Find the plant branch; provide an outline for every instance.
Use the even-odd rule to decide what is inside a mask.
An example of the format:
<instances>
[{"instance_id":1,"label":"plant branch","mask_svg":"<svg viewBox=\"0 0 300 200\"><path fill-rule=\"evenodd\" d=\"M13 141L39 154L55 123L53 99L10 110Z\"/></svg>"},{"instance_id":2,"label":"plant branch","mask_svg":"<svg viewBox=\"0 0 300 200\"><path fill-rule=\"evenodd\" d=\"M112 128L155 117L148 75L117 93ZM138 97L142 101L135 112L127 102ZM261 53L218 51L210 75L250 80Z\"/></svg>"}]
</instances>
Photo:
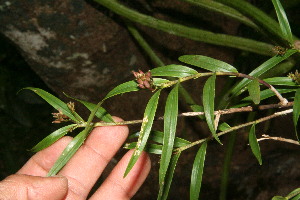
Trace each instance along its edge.
<instances>
[{"instance_id":1,"label":"plant branch","mask_svg":"<svg viewBox=\"0 0 300 200\"><path fill-rule=\"evenodd\" d=\"M213 75L214 73L218 76L235 76L237 77L250 79L252 80L257 79L259 83L263 84L264 85L270 89L276 95L280 101L281 106L282 105L284 105L288 104L288 103L287 99L283 98L282 96L273 86L262 80L249 75L240 73L232 72L209 72L205 73L198 73L194 75L188 76L172 81L159 85L158 87L161 88L171 87L173 85L177 84L178 82L182 82L193 79L196 79L200 77L209 76Z\"/></svg>"},{"instance_id":2,"label":"plant branch","mask_svg":"<svg viewBox=\"0 0 300 200\"><path fill-rule=\"evenodd\" d=\"M117 14L122 16L134 22L140 23L140 24L175 35L188 38L197 41L205 42L207 43L235 48L252 52L263 55L267 55L270 56L274 54L272 49L273 45L249 39L223 34L218 34L211 32L199 29L193 28L178 24L169 22L162 20L140 13L121 4L115 0L96 0L94 1L106 7Z\"/></svg>"},{"instance_id":3,"label":"plant branch","mask_svg":"<svg viewBox=\"0 0 300 200\"><path fill-rule=\"evenodd\" d=\"M280 104L275 104L261 105L257 107L248 106L246 107L237 108L233 108L215 111L215 115L223 115L236 113L243 112L250 112L258 110L263 110L275 108L285 108L293 106L293 103L295 102L290 102L284 106ZM129 121L124 121L111 123L109 122L102 122L94 123L94 127L103 126L109 126L124 125L139 124L143 122L143 120L131 120ZM204 112L186 112L184 113L178 114L178 117L191 117L195 116L204 115ZM157 121L165 119L163 117L159 117L155 119ZM86 123L78 125L78 127L85 127L86 125Z\"/></svg>"},{"instance_id":4,"label":"plant branch","mask_svg":"<svg viewBox=\"0 0 300 200\"><path fill-rule=\"evenodd\" d=\"M218 133L217 135L218 137L228 133L251 125L260 123L271 119L274 118L294 112L293 111L293 109L290 109L278 112L277 112L273 114L256 120L242 124L232 127L224 131ZM176 149L175 152L181 152L196 145L197 145L209 140L214 139L214 138L215 137L211 136L200 140L198 140L190 144Z\"/></svg>"},{"instance_id":5,"label":"plant branch","mask_svg":"<svg viewBox=\"0 0 300 200\"><path fill-rule=\"evenodd\" d=\"M300 143L297 141L290 139L288 139L280 137L272 137L268 135L263 134L262 137L263 138L257 139L257 141L270 140L274 140L278 141L285 142L293 144L300 145Z\"/></svg>"}]
</instances>

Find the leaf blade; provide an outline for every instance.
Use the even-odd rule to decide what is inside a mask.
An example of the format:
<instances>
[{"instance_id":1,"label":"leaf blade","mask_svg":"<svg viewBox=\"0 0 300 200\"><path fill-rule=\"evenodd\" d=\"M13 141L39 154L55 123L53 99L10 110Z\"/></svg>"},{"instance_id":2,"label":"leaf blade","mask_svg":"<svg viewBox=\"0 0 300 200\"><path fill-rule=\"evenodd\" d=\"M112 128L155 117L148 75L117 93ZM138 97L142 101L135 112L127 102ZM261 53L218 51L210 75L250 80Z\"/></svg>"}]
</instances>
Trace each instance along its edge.
<instances>
[{"instance_id":1,"label":"leaf blade","mask_svg":"<svg viewBox=\"0 0 300 200\"><path fill-rule=\"evenodd\" d=\"M196 155L193 165L191 178L190 195L190 200L198 200L199 198L200 191L201 187L202 178L204 166L206 152L207 146L207 142L204 142L199 149Z\"/></svg>"},{"instance_id":2,"label":"leaf blade","mask_svg":"<svg viewBox=\"0 0 300 200\"><path fill-rule=\"evenodd\" d=\"M161 185L163 181L168 168L169 163L172 155L175 137L177 123L178 107L178 88L179 84L175 84L177 85L172 89L167 98L166 102L164 118L164 131L163 144L162 153L160 161L159 176L159 181Z\"/></svg>"},{"instance_id":3,"label":"leaf blade","mask_svg":"<svg viewBox=\"0 0 300 200\"><path fill-rule=\"evenodd\" d=\"M139 89L136 82L133 80L131 81L129 81L121 84L112 89L105 97L104 100L105 100L111 97L116 95L125 93L129 92L138 91Z\"/></svg>"},{"instance_id":4,"label":"leaf blade","mask_svg":"<svg viewBox=\"0 0 300 200\"><path fill-rule=\"evenodd\" d=\"M126 177L138 159L146 144L149 137L156 111L159 97L161 90L158 90L150 99L146 107L140 132L140 136L139 136L137 145L133 154L128 164L124 174L124 177Z\"/></svg>"},{"instance_id":5,"label":"leaf blade","mask_svg":"<svg viewBox=\"0 0 300 200\"><path fill-rule=\"evenodd\" d=\"M296 134L296 136L298 140L299 141L300 141L299 138L297 130L297 126L300 114L300 89L297 89L295 95L293 109L293 121Z\"/></svg>"},{"instance_id":6,"label":"leaf blade","mask_svg":"<svg viewBox=\"0 0 300 200\"><path fill-rule=\"evenodd\" d=\"M52 176L57 174L65 165L72 157L77 151L83 143L87 136L90 130L89 129L85 129L73 138L73 139L67 146L63 151L48 173L47 176Z\"/></svg>"},{"instance_id":7,"label":"leaf blade","mask_svg":"<svg viewBox=\"0 0 300 200\"><path fill-rule=\"evenodd\" d=\"M37 88L29 87L27 87L23 89L28 89L34 92L41 97L46 101L54 108L59 111L60 111L74 121L79 123L84 121L76 112L72 112L67 105L67 104L62 101L53 95L41 89Z\"/></svg>"},{"instance_id":8,"label":"leaf blade","mask_svg":"<svg viewBox=\"0 0 300 200\"><path fill-rule=\"evenodd\" d=\"M37 144L33 147L30 150L30 151L37 152L42 150L48 147L54 143L59 139L68 133L69 131L74 129L77 125L78 124L70 124L72 125L65 126L53 132L47 136Z\"/></svg>"},{"instance_id":9,"label":"leaf blade","mask_svg":"<svg viewBox=\"0 0 300 200\"><path fill-rule=\"evenodd\" d=\"M206 121L210 130L211 131L214 138L221 144L222 144L218 137L216 133L216 130L214 124L214 106L215 90L215 86L216 74L215 74L210 77L207 80L204 86L203 91L203 106L206 119Z\"/></svg>"},{"instance_id":10,"label":"leaf blade","mask_svg":"<svg viewBox=\"0 0 300 200\"><path fill-rule=\"evenodd\" d=\"M260 88L259 83L257 79L252 80L247 86L248 88L249 95L252 100L256 105L260 103Z\"/></svg>"},{"instance_id":11,"label":"leaf blade","mask_svg":"<svg viewBox=\"0 0 300 200\"><path fill-rule=\"evenodd\" d=\"M164 66L155 68L151 70L152 77L153 76L161 76L178 77L184 77L194 75L198 73L197 71L191 68L182 65L178 65L172 64L170 65Z\"/></svg>"},{"instance_id":12,"label":"leaf blade","mask_svg":"<svg viewBox=\"0 0 300 200\"><path fill-rule=\"evenodd\" d=\"M164 184L160 185L158 197L157 199L160 200L166 200L168 196L168 195L171 185L173 179L173 175L179 158L181 153L182 152L179 152L172 156L170 164L167 172L165 177Z\"/></svg>"},{"instance_id":13,"label":"leaf blade","mask_svg":"<svg viewBox=\"0 0 300 200\"><path fill-rule=\"evenodd\" d=\"M298 51L294 49L290 49L286 51L286 53L282 56L274 56L263 63L258 67L252 71L249 75L255 77L255 78L259 78L259 77L267 72L278 64L284 60L288 58L292 55ZM251 80L245 79L244 79L241 81L235 86L231 89L231 94L234 96L236 96L242 93L243 89Z\"/></svg>"},{"instance_id":14,"label":"leaf blade","mask_svg":"<svg viewBox=\"0 0 300 200\"><path fill-rule=\"evenodd\" d=\"M249 142L249 144L254 155L258 161L260 165L262 165L262 161L260 149L255 133L255 124L253 124L251 128L248 136Z\"/></svg>"},{"instance_id":15,"label":"leaf blade","mask_svg":"<svg viewBox=\"0 0 300 200\"><path fill-rule=\"evenodd\" d=\"M211 71L216 72L216 71L225 72L238 72L236 68L231 65L227 63L210 57L199 55L184 55L182 56L178 57L179 61L198 67Z\"/></svg>"},{"instance_id":16,"label":"leaf blade","mask_svg":"<svg viewBox=\"0 0 300 200\"><path fill-rule=\"evenodd\" d=\"M279 0L272 0L272 2L274 6L276 12L280 27L283 37L291 44L293 44L293 37L289 23L285 12L284 9Z\"/></svg>"}]
</instances>

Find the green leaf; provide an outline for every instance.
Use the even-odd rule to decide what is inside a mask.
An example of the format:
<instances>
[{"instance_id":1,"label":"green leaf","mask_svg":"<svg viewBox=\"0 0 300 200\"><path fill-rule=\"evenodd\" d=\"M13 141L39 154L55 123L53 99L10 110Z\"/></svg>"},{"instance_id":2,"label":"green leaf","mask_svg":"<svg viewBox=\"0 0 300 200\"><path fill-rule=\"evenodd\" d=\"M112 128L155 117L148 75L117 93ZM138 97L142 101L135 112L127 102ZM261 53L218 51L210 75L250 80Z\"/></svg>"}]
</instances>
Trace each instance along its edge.
<instances>
[{"instance_id":1,"label":"green leaf","mask_svg":"<svg viewBox=\"0 0 300 200\"><path fill-rule=\"evenodd\" d=\"M150 135L148 140L156 142L160 144L163 144L163 141L164 133L160 131L151 131ZM191 142L188 141L184 139L177 137L175 137L174 146L175 147L180 147L185 146L191 143ZM141 132L137 132L137 133L132 134L127 138L130 139L134 138L139 137L140 133Z\"/></svg>"},{"instance_id":2,"label":"green leaf","mask_svg":"<svg viewBox=\"0 0 300 200\"><path fill-rule=\"evenodd\" d=\"M260 149L255 133L255 124L253 124L250 130L249 135L249 144L254 155L257 159L260 165L262 165L262 160L261 156Z\"/></svg>"},{"instance_id":3,"label":"green leaf","mask_svg":"<svg viewBox=\"0 0 300 200\"><path fill-rule=\"evenodd\" d=\"M176 86L172 89L167 98L166 103L164 117L164 129L163 146L162 153L160 161L159 178L159 184L163 184L164 179L165 175L166 174L173 150L175 136L177 123L178 107L178 84L176 84Z\"/></svg>"},{"instance_id":4,"label":"green leaf","mask_svg":"<svg viewBox=\"0 0 300 200\"><path fill-rule=\"evenodd\" d=\"M70 124L72 125L65 126L53 132L33 147L30 151L37 152L42 150L48 147L54 143L59 139L65 135L70 131L72 131L76 128L77 124Z\"/></svg>"},{"instance_id":5,"label":"green leaf","mask_svg":"<svg viewBox=\"0 0 300 200\"><path fill-rule=\"evenodd\" d=\"M294 82L291 78L287 77L274 77L270 78L264 79L264 81L271 85L275 85L290 86L300 86Z\"/></svg>"},{"instance_id":6,"label":"green leaf","mask_svg":"<svg viewBox=\"0 0 300 200\"><path fill-rule=\"evenodd\" d=\"M46 101L53 107L57 110L60 111L67 116L72 120L78 123L84 122L84 121L75 111L71 111L67 105L67 104L62 101L56 97L49 93L39 88L28 87L23 89L28 89L34 92L44 99Z\"/></svg>"},{"instance_id":7,"label":"green leaf","mask_svg":"<svg viewBox=\"0 0 300 200\"><path fill-rule=\"evenodd\" d=\"M109 122L113 123L114 121L111 115L102 107L98 108L96 113L95 114L99 119L104 121L105 122ZM92 112L95 108L98 105L89 102L72 97L64 93L66 96L77 101L81 103Z\"/></svg>"},{"instance_id":8,"label":"green leaf","mask_svg":"<svg viewBox=\"0 0 300 200\"><path fill-rule=\"evenodd\" d=\"M146 107L140 132L140 136L139 136L137 145L133 154L128 164L124 174L124 177L126 177L138 159L144 148L148 140L149 136L152 126L156 111L159 97L161 90L158 90L151 98L148 103Z\"/></svg>"},{"instance_id":9,"label":"green leaf","mask_svg":"<svg viewBox=\"0 0 300 200\"><path fill-rule=\"evenodd\" d=\"M269 98L273 96L275 96L274 92L269 89L267 89L260 92L260 99L263 100ZM277 91L281 94L289 93L292 92L294 92L298 89L291 88L289 89L277 89ZM242 101L249 101L251 100L250 96L243 98Z\"/></svg>"},{"instance_id":10,"label":"green leaf","mask_svg":"<svg viewBox=\"0 0 300 200\"><path fill-rule=\"evenodd\" d=\"M298 140L299 141L300 141L299 138L297 131L297 124L299 119L300 111L300 89L297 89L296 93L295 94L293 109L293 119L296 135L296 136Z\"/></svg>"},{"instance_id":11,"label":"green leaf","mask_svg":"<svg viewBox=\"0 0 300 200\"><path fill-rule=\"evenodd\" d=\"M63 151L59 158L58 159L54 164L48 173L47 176L53 176L57 174L65 165L72 157L80 147L83 143L91 129L85 129L73 138L73 139L67 146Z\"/></svg>"},{"instance_id":12,"label":"green leaf","mask_svg":"<svg viewBox=\"0 0 300 200\"><path fill-rule=\"evenodd\" d=\"M204 142L199 149L196 155L193 165L191 178L190 195L190 200L198 200L199 198L200 191L201 187L202 178L204 166L205 157L206 153L207 146L207 142Z\"/></svg>"},{"instance_id":13,"label":"green leaf","mask_svg":"<svg viewBox=\"0 0 300 200\"><path fill-rule=\"evenodd\" d=\"M144 151L149 153L156 154L160 155L162 152L162 145L154 144L148 144L150 143L146 144L145 149L144 147ZM129 143L125 144L124 148L127 149L134 149L136 146L137 142L131 142L133 143Z\"/></svg>"},{"instance_id":14,"label":"green leaf","mask_svg":"<svg viewBox=\"0 0 300 200\"><path fill-rule=\"evenodd\" d=\"M218 130L223 131L225 131L231 128L230 125L225 122L224 122L218 126Z\"/></svg>"},{"instance_id":15,"label":"green leaf","mask_svg":"<svg viewBox=\"0 0 300 200\"><path fill-rule=\"evenodd\" d=\"M125 93L134 91L138 91L139 90L138 85L136 81L132 80L133 81L129 81L121 84L117 86L108 93L104 99L106 100L107 99L111 97L116 95Z\"/></svg>"},{"instance_id":16,"label":"green leaf","mask_svg":"<svg viewBox=\"0 0 300 200\"><path fill-rule=\"evenodd\" d=\"M280 196L275 196L271 199L274 200L288 200L288 198Z\"/></svg>"},{"instance_id":17,"label":"green leaf","mask_svg":"<svg viewBox=\"0 0 300 200\"><path fill-rule=\"evenodd\" d=\"M298 51L294 49L290 49L286 51L286 53L282 56L277 56L277 55L269 59L251 72L249 75L258 78L264 74L277 65L277 64L286 59ZM244 79L238 83L232 90L231 88L231 94L234 96L236 96L240 94L244 91L243 88L252 81L248 79Z\"/></svg>"},{"instance_id":18,"label":"green leaf","mask_svg":"<svg viewBox=\"0 0 300 200\"><path fill-rule=\"evenodd\" d=\"M180 156L180 153L182 152L179 152L172 156L165 178L164 183L165 184L161 184L159 189L158 200L166 200L168 196L168 195L171 185L173 178L173 176L177 162Z\"/></svg>"},{"instance_id":19,"label":"green leaf","mask_svg":"<svg viewBox=\"0 0 300 200\"><path fill-rule=\"evenodd\" d=\"M205 84L203 90L203 103L204 111L207 123L210 130L215 139L221 144L222 144L217 135L216 132L214 124L214 107L215 89L215 84L216 76L215 74L209 78L208 79Z\"/></svg>"},{"instance_id":20,"label":"green leaf","mask_svg":"<svg viewBox=\"0 0 300 200\"><path fill-rule=\"evenodd\" d=\"M284 9L281 4L279 0L272 0L273 5L274 5L277 16L279 22L280 28L282 32L283 37L291 44L293 44L293 37L289 23L285 12Z\"/></svg>"},{"instance_id":21,"label":"green leaf","mask_svg":"<svg viewBox=\"0 0 300 200\"><path fill-rule=\"evenodd\" d=\"M255 104L259 104L260 102L260 87L259 83L257 79L255 79L251 81L248 85L248 87L249 95L252 100Z\"/></svg>"},{"instance_id":22,"label":"green leaf","mask_svg":"<svg viewBox=\"0 0 300 200\"><path fill-rule=\"evenodd\" d=\"M153 76L161 76L178 77L184 77L194 75L198 73L197 71L193 69L182 65L178 65L172 64L173 65L169 65L155 68L151 70L152 77Z\"/></svg>"},{"instance_id":23,"label":"green leaf","mask_svg":"<svg viewBox=\"0 0 300 200\"><path fill-rule=\"evenodd\" d=\"M293 200L299 200L300 198L300 188L298 188L294 190L287 195L286 198Z\"/></svg>"},{"instance_id":24,"label":"green leaf","mask_svg":"<svg viewBox=\"0 0 300 200\"><path fill-rule=\"evenodd\" d=\"M229 64L224 62L210 57L199 55L185 55L179 57L179 61L192 65L198 67L211 71L216 72L216 71L223 72L238 72L236 68Z\"/></svg>"},{"instance_id":25,"label":"green leaf","mask_svg":"<svg viewBox=\"0 0 300 200\"><path fill-rule=\"evenodd\" d=\"M203 106L202 106L195 104L190 106L193 111L196 112L204 112L204 110ZM205 119L205 116L203 115L198 115L199 118L203 120Z\"/></svg>"}]
</instances>

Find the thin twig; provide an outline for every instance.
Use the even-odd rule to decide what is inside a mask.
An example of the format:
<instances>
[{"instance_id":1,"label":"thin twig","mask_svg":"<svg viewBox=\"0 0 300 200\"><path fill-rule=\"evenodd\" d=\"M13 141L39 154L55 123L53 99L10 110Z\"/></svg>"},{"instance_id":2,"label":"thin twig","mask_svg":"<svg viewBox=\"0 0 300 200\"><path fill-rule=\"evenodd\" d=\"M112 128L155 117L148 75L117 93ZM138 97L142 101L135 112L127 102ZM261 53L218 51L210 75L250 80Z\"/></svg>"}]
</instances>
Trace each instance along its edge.
<instances>
[{"instance_id":1,"label":"thin twig","mask_svg":"<svg viewBox=\"0 0 300 200\"><path fill-rule=\"evenodd\" d=\"M219 115L231 114L241 112L251 112L257 110L263 110L275 108L285 108L293 106L293 103L295 102L289 102L288 104L284 105L279 104L275 104L261 105L256 108L249 106L238 108L233 108L215 111L214 114L216 115L221 114ZM131 121L127 121L115 122L116 123L110 122L99 122L94 124L94 127L103 126L110 126L123 125L138 124L142 123L142 120L129 120ZM204 115L204 112L186 112L178 115L178 117L191 117L195 116ZM155 119L157 121L162 120L165 118L161 117L159 117ZM83 127L86 126L86 123L82 123L84 124L80 124L79 127Z\"/></svg>"},{"instance_id":2,"label":"thin twig","mask_svg":"<svg viewBox=\"0 0 300 200\"><path fill-rule=\"evenodd\" d=\"M270 140L274 140L278 141L285 142L297 145L300 145L300 143L297 141L290 139L288 139L280 137L272 137L268 135L263 134L262 137L263 138L257 139L257 141Z\"/></svg>"},{"instance_id":3,"label":"thin twig","mask_svg":"<svg viewBox=\"0 0 300 200\"><path fill-rule=\"evenodd\" d=\"M277 112L273 114L256 120L242 124L232 127L228 129L217 134L218 137L230 132L255 124L257 124L271 119L277 117L288 114L293 112L293 109L287 109L289 110L280 111L282 112ZM188 145L178 148L174 151L179 152L180 152L194 146L202 143L206 141L210 140L214 138L215 137L211 136L194 142Z\"/></svg>"}]
</instances>

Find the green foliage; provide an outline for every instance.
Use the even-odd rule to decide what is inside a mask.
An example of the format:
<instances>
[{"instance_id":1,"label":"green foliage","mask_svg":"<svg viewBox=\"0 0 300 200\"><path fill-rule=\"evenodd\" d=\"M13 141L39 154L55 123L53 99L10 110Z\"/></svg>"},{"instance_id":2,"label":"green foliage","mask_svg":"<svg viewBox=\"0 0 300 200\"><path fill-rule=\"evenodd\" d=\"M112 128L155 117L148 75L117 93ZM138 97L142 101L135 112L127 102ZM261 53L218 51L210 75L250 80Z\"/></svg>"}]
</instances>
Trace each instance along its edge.
<instances>
[{"instance_id":1,"label":"green foliage","mask_svg":"<svg viewBox=\"0 0 300 200\"><path fill-rule=\"evenodd\" d=\"M178 160L181 154L187 149L201 145L193 160L193 166L191 174L190 199L199 199L207 146L210 144L210 140L215 140L222 144L219 137L230 132L246 127L251 126L248 137L251 150L261 166L262 161L259 143L256 137L255 128L256 124L266 121L278 116L292 112L286 99L292 99L282 97L283 94L295 93L293 108L293 122L296 129L300 114L300 93L299 84L289 77L285 77L281 74L273 78L271 71L278 67L280 63L289 59L296 63L296 59L291 56L299 52L290 45L286 48L280 47L281 51L252 70L248 75L239 73L239 71L251 71L234 67L230 64L213 58L201 55L183 55L178 58L182 62L211 72L200 73L188 66L173 64L163 66L162 62L130 22L126 24L128 28L152 60L160 66L148 72L133 72L136 79L120 84L114 88L97 104L77 99L72 97L68 97L83 104L91 113L86 121L77 114L72 103L65 103L56 97L41 89L28 87L32 91L39 95L59 112L54 114L56 118L55 123L73 122L53 132L31 149L33 151L39 151L49 146L62 137L76 128L84 128L67 146L47 175L51 176L57 174L71 158L84 142L92 129L97 126L106 126L123 125L135 123L141 123L140 131L129 136L128 140L136 140L125 145L124 149L134 149L134 152L127 166L124 177L128 174L135 164L143 151L154 154L160 155L159 180L159 188L158 199L167 199ZM135 22L177 35L204 42L232 47L271 56L272 45L248 39L213 33L185 26L156 19L128 8L114 0L95 0L99 3L109 8L113 11ZM204 0L197 1L183 0L194 5L221 13L227 16L238 19L243 23L263 33L274 33L276 44L285 41L292 44L294 39L285 13L279 0L272 0L277 14L279 24L264 13L243 0L234 0L230 1L220 0L212 2ZM104 101L117 95L137 91L148 88L153 94L146 107L142 121L114 122L108 111L101 106ZM205 119L212 136L194 141L190 141L177 137L176 133L178 116L179 94L183 96L193 113L182 113L182 117L197 116L201 121ZM276 108L280 107L286 110L240 124L236 124L231 121L224 122L227 118L220 120L220 116L226 114L232 114L236 112L249 112L249 108L260 109L262 103L269 103L270 108ZM197 103L182 86L181 82L202 78L209 76L203 86L202 105ZM242 77L241 81L229 86L223 98L224 103L218 106L223 110L216 110L217 98L215 92L218 82L216 82L218 76L228 76L232 79ZM162 90L168 92L163 117L156 117L156 112ZM274 200L285 199L300 200L300 193L298 188L285 197L277 196L273 197ZM156 120L164 120L164 126L163 131L153 130L153 124ZM103 123L93 123L93 117L98 117ZM276 103L270 104L271 100L275 95L278 99ZM241 95L247 88L250 96ZM258 105L251 107L251 101ZM228 177L228 169L224 176ZM152 77L167 77L165 79ZM268 88L261 90L260 86ZM272 86L279 86L278 90ZM229 152L227 158L231 157ZM260 80L261 76L265 80Z\"/></svg>"},{"instance_id":2,"label":"green foliage","mask_svg":"<svg viewBox=\"0 0 300 200\"><path fill-rule=\"evenodd\" d=\"M253 124L250 130L248 138L249 138L249 144L254 155L257 159L260 165L262 165L262 161L261 156L260 149L255 133L255 124Z\"/></svg>"}]
</instances>

